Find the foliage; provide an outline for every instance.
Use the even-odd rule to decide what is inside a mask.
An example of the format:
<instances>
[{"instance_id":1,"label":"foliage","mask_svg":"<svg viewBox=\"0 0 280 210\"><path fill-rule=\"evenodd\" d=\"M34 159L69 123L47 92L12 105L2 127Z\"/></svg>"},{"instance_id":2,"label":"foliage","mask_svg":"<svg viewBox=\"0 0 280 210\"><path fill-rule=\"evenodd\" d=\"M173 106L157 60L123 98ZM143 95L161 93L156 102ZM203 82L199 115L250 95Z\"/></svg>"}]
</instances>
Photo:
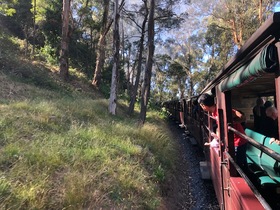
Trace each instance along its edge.
<instances>
[{"instance_id":1,"label":"foliage","mask_svg":"<svg viewBox=\"0 0 280 210\"><path fill-rule=\"evenodd\" d=\"M52 49L56 49L53 55L50 56L55 57L53 56L58 57L59 55L60 43L61 31L62 29L61 20L62 2L57 0L50 2L50 3L46 9L45 14L45 20L41 22L40 23L40 28L42 31L45 37L46 42L50 45Z\"/></svg>"},{"instance_id":2,"label":"foliage","mask_svg":"<svg viewBox=\"0 0 280 210\"><path fill-rule=\"evenodd\" d=\"M41 59L51 64L52 65L54 65L58 63L57 57L56 55L56 51L53 47L52 49L52 46L47 42L46 41L43 47L41 47L39 56L40 56Z\"/></svg>"},{"instance_id":3,"label":"foliage","mask_svg":"<svg viewBox=\"0 0 280 210\"><path fill-rule=\"evenodd\" d=\"M153 60L153 74L151 80L151 97L152 103L156 103L183 95L186 97L197 94L217 74L236 51L268 17L277 2L270 0L264 0L262 8L259 8L259 1L223 0L214 1L204 0L199 1L173 0L156 1L155 10L155 56ZM36 47L31 57L36 58L40 61L46 61L50 64L58 64L61 36L61 24L62 0L36 0L36 8L34 0L2 0L0 6L0 15L1 26L5 26L14 36L27 42L22 44L25 48L24 54L31 54L32 46ZM69 52L69 63L71 67L86 75L87 79L92 80L96 65L98 34L101 28L103 7L104 1L72 0L71 5ZM121 43L120 55L121 59L118 92L120 97L126 92L130 96L131 87L135 80L137 67L135 63L139 62L139 38L143 31L143 38L144 50L140 64L142 71L140 75L140 85L143 79L143 71L147 55L147 26L141 31L142 24L146 13L144 5L145 1L140 1L134 4L127 2L120 12L120 27ZM104 48L106 52L105 65L101 72L102 84L100 88L105 94L109 93L108 88L111 84L112 56L112 30L106 27L106 44ZM111 23L113 12L113 1L110 1L110 9L107 23Z\"/></svg>"},{"instance_id":4,"label":"foliage","mask_svg":"<svg viewBox=\"0 0 280 210\"><path fill-rule=\"evenodd\" d=\"M6 12L1 18L3 18L3 21L6 27L8 27L10 31L14 33L14 35L15 35L21 38L25 38L29 35L27 30L31 27L32 23L32 14L30 10L32 9L31 1L27 0L28 1L22 1L18 0L20 1L12 1L7 4L4 3L4 7L6 5L8 9L8 16ZM10 13L11 10L15 12Z\"/></svg>"},{"instance_id":5,"label":"foliage","mask_svg":"<svg viewBox=\"0 0 280 210\"><path fill-rule=\"evenodd\" d=\"M19 2L17 0L11 1L13 0L2 0L1 4L0 5L0 14L5 14L3 15L11 16L16 13L16 11L13 7L13 3L14 4Z\"/></svg>"}]
</instances>

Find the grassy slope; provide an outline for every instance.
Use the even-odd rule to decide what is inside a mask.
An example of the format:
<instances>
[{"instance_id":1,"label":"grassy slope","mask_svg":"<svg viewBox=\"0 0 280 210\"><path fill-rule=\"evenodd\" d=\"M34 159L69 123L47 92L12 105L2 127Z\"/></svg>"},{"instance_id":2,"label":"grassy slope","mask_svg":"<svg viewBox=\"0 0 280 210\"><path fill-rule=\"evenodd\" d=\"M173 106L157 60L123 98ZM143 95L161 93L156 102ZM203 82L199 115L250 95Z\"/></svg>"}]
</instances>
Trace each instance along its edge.
<instances>
[{"instance_id":1,"label":"grassy slope","mask_svg":"<svg viewBox=\"0 0 280 210\"><path fill-rule=\"evenodd\" d=\"M170 172L175 155L174 146L171 142L166 126L156 113L148 113L148 123L141 129L136 127L137 119L125 117L125 105L119 109L118 116L110 116L107 111L107 100L100 94L91 89L88 81L73 71L70 85L63 83L57 75L56 67L50 67L43 63L32 61L22 56L20 48L21 41L15 39L0 26L0 149L0 209L107 209L115 208L120 209L157 209L161 202L160 187Z\"/></svg>"}]
</instances>

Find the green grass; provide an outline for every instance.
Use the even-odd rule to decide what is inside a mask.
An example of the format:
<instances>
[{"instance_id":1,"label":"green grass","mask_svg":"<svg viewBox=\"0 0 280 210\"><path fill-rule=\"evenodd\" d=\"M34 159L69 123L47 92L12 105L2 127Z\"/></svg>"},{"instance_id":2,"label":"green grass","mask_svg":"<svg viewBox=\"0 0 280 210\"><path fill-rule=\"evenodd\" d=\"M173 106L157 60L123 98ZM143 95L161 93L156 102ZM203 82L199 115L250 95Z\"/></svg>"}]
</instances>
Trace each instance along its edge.
<instances>
[{"instance_id":1,"label":"green grass","mask_svg":"<svg viewBox=\"0 0 280 210\"><path fill-rule=\"evenodd\" d=\"M2 104L0 111L1 119L0 123L1 143L0 167L1 171L0 187L1 195L0 209L60 209L107 208L111 207L156 209L160 202L159 182L164 181L166 170L172 166L174 148L170 139L161 124L147 123L143 128L137 128L137 119L119 119L107 114L104 99L96 100L77 98L79 99L56 99L45 101L39 100L15 102Z\"/></svg>"},{"instance_id":2,"label":"green grass","mask_svg":"<svg viewBox=\"0 0 280 210\"><path fill-rule=\"evenodd\" d=\"M98 93L89 88L89 84L83 79L75 78L75 73L71 72L73 78L69 84L62 83L54 71L55 67L49 67L42 63L28 61L21 56L19 44L1 31L0 37L1 54L0 59L1 67L0 74L0 209L27 209L31 210L40 209L71 209L75 210L84 209L157 209L162 201L161 185L172 172L173 166L176 156L176 151L166 124L157 112L148 112L147 123L141 128L137 127L137 114L131 118L126 117L127 106L123 103L119 106L118 115L114 116L108 114L108 101Z\"/></svg>"}]
</instances>

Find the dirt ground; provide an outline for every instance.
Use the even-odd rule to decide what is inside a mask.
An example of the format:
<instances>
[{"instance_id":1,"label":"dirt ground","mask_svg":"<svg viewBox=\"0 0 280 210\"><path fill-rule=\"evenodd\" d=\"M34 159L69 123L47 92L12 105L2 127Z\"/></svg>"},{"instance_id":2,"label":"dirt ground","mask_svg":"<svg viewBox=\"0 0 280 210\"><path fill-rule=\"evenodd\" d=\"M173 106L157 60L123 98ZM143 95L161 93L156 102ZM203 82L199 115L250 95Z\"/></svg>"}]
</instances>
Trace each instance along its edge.
<instances>
[{"instance_id":1,"label":"dirt ground","mask_svg":"<svg viewBox=\"0 0 280 210\"><path fill-rule=\"evenodd\" d=\"M205 160L202 149L200 149L197 145L193 145L191 141L189 136L185 133L184 129L179 128L178 124L171 121L170 124L170 129L173 131L174 139L178 145L178 150L179 160L176 166L176 171L171 178L167 181L166 185L163 190L164 200L160 208L158 209L163 210L219 210L219 206L216 198L214 188L211 180L203 180L201 177L200 166L199 162Z\"/></svg>"}]
</instances>

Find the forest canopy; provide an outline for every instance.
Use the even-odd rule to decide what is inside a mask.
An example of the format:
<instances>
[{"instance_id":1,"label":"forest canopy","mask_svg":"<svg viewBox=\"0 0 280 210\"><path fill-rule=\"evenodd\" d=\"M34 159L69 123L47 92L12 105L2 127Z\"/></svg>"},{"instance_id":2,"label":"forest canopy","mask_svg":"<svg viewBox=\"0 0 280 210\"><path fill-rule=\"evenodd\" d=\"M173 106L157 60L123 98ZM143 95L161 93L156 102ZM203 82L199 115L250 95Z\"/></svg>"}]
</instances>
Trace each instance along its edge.
<instances>
[{"instance_id":1,"label":"forest canopy","mask_svg":"<svg viewBox=\"0 0 280 210\"><path fill-rule=\"evenodd\" d=\"M142 101L147 103L140 105L146 107L148 103L153 104L180 97L189 97L198 93L221 70L223 66L231 57L276 8L277 2L270 0L220 0L216 1L210 0L193 1L189 0L136 0L130 1L122 0L3 0L0 6L0 13L3 24L17 37L25 41L25 54L31 58L59 66L62 78L66 80L72 79L68 69L74 69L86 75L93 87L102 91L114 103L109 106L109 111L115 115L114 101L121 97L126 98L129 103L129 114L133 114L135 103ZM146 115L144 109L142 114ZM145 121L145 117L141 120Z\"/></svg>"}]
</instances>

